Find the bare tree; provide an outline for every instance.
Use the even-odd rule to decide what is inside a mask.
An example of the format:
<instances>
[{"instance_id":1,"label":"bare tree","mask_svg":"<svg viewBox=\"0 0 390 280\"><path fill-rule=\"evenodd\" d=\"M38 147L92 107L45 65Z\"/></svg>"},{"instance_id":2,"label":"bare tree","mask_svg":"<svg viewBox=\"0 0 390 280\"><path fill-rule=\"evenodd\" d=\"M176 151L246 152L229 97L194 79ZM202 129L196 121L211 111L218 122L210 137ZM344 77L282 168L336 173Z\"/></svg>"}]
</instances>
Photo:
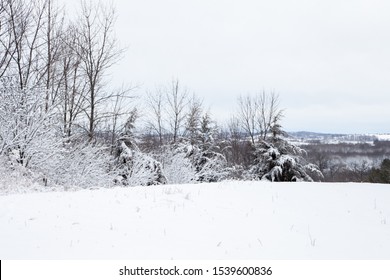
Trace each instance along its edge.
<instances>
[{"instance_id":1,"label":"bare tree","mask_svg":"<svg viewBox=\"0 0 390 280\"><path fill-rule=\"evenodd\" d=\"M45 44L45 49L41 56L43 60L43 66L41 72L41 79L46 90L45 103L45 110L47 111L50 105L55 104L61 92L62 80L65 74L61 71L64 69L61 65L61 60L68 55L63 47L64 41L64 15L61 15L60 8L55 5L52 0L46 0L46 6L44 12L44 16L46 19L43 40Z\"/></svg>"},{"instance_id":2,"label":"bare tree","mask_svg":"<svg viewBox=\"0 0 390 280\"><path fill-rule=\"evenodd\" d=\"M159 140L159 144L162 145L163 143L163 139L166 129L164 126L164 110L166 103L166 97L160 87L154 93L150 92L147 93L147 99L146 99L148 111L149 111L149 116L147 122L147 127L151 132L156 134Z\"/></svg>"},{"instance_id":3,"label":"bare tree","mask_svg":"<svg viewBox=\"0 0 390 280\"><path fill-rule=\"evenodd\" d=\"M279 97L276 93L272 92L268 94L264 91L262 93L258 94L255 102L257 123L257 128L260 138L264 140L268 137L271 130L275 129L275 126L279 124L279 123L283 117L283 110L280 109Z\"/></svg>"},{"instance_id":4,"label":"bare tree","mask_svg":"<svg viewBox=\"0 0 390 280\"><path fill-rule=\"evenodd\" d=\"M48 107L55 102L55 99L59 92L60 86L58 79L61 75L59 69L58 64L60 56L61 37L63 22L63 18L59 18L59 10L52 0L40 0L36 1L30 0L25 1L19 0L2 0L0 7L0 48L1 52L0 63L0 77L7 76L13 79L20 89L36 87L46 91L45 102L45 110L48 111Z\"/></svg>"},{"instance_id":5,"label":"bare tree","mask_svg":"<svg viewBox=\"0 0 390 280\"><path fill-rule=\"evenodd\" d=\"M242 126L240 120L236 117L231 117L228 123L228 136L226 140L228 144L227 148L224 149L224 154L228 161L233 165L243 165L248 166L251 160L251 156L252 150L250 149L250 145L243 136L242 130Z\"/></svg>"},{"instance_id":6,"label":"bare tree","mask_svg":"<svg viewBox=\"0 0 390 280\"><path fill-rule=\"evenodd\" d=\"M114 98L111 94L104 90L104 85L103 78L107 74L107 70L117 62L125 50L118 48L118 43L113 31L116 18L115 13L115 9L111 6L105 6L100 2L95 5L90 2L83 1L82 4L81 14L76 24L76 43L75 50L80 59L82 69L87 80L88 96L87 100L88 106L85 111L88 121L88 136L91 141L94 137L95 130L99 120L106 117L99 112L99 106L103 105L108 100Z\"/></svg>"},{"instance_id":7,"label":"bare tree","mask_svg":"<svg viewBox=\"0 0 390 280\"><path fill-rule=\"evenodd\" d=\"M322 150L318 148L313 150L308 154L310 155L309 157L310 161L317 165L320 171L324 173L329 167L331 159L327 152Z\"/></svg>"},{"instance_id":8,"label":"bare tree","mask_svg":"<svg viewBox=\"0 0 390 280\"><path fill-rule=\"evenodd\" d=\"M255 100L250 96L248 95L244 97L240 96L238 100L239 107L238 118L240 121L243 129L249 136L251 140L252 144L255 144L255 134L257 133L256 120L257 111L258 111L256 107Z\"/></svg>"},{"instance_id":9,"label":"bare tree","mask_svg":"<svg viewBox=\"0 0 390 280\"><path fill-rule=\"evenodd\" d=\"M167 112L168 120L173 138L173 143L176 143L183 127L184 122L186 117L186 113L185 110L188 104L188 92L186 89L182 89L179 85L179 80L172 80L170 88L167 88L166 93L168 106L167 107Z\"/></svg>"},{"instance_id":10,"label":"bare tree","mask_svg":"<svg viewBox=\"0 0 390 280\"><path fill-rule=\"evenodd\" d=\"M283 116L283 110L280 109L279 99L278 95L273 92L267 94L265 91L253 97L249 95L245 96L240 96L238 100L239 107L238 110L238 119L240 120L243 131L247 133L252 143L255 144L256 136L257 136L259 140L265 140L269 137L272 130L276 128Z\"/></svg>"},{"instance_id":11,"label":"bare tree","mask_svg":"<svg viewBox=\"0 0 390 280\"><path fill-rule=\"evenodd\" d=\"M0 3L0 78L4 76L8 69L12 60L13 55L15 50L13 42L12 36L10 36L11 32L11 26L9 23L9 15L10 13L9 8L9 4L7 0L1 0Z\"/></svg>"},{"instance_id":12,"label":"bare tree","mask_svg":"<svg viewBox=\"0 0 390 280\"><path fill-rule=\"evenodd\" d=\"M81 67L81 60L75 51L76 37L75 27L69 26L62 36L62 48L61 52L64 54L61 60L62 75L60 79L60 84L62 89L61 100L61 110L63 122L63 131L68 138L72 135L74 125L77 119L85 110L87 101L87 83Z\"/></svg>"},{"instance_id":13,"label":"bare tree","mask_svg":"<svg viewBox=\"0 0 390 280\"><path fill-rule=\"evenodd\" d=\"M44 13L47 4L47 0L43 1L24 1L20 0L10 1L6 1L6 15L8 18L9 30L9 34L12 45L12 59L11 63L12 71L16 76L19 88L23 89L29 86L34 86L38 84L42 68L40 56L42 49L42 40L41 31L44 26Z\"/></svg>"},{"instance_id":14,"label":"bare tree","mask_svg":"<svg viewBox=\"0 0 390 280\"><path fill-rule=\"evenodd\" d=\"M361 182L367 181L369 173L369 172L372 168L372 167L368 161L367 159L363 159L363 160L355 162L352 163L351 170L353 176L356 181Z\"/></svg>"}]
</instances>

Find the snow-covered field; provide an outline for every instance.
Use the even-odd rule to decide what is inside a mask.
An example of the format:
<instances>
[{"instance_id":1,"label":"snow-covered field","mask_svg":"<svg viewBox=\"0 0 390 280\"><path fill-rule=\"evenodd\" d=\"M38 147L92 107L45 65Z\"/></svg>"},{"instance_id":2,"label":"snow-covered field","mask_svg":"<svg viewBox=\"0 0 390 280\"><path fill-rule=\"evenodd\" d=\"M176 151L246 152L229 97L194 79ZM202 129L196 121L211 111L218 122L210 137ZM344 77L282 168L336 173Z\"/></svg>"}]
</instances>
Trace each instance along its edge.
<instances>
[{"instance_id":1,"label":"snow-covered field","mask_svg":"<svg viewBox=\"0 0 390 280\"><path fill-rule=\"evenodd\" d=\"M0 195L0 259L390 259L390 186L375 184L280 183L254 182L222 182L211 184L183 185L87 190L72 192L62 192Z\"/></svg>"}]
</instances>

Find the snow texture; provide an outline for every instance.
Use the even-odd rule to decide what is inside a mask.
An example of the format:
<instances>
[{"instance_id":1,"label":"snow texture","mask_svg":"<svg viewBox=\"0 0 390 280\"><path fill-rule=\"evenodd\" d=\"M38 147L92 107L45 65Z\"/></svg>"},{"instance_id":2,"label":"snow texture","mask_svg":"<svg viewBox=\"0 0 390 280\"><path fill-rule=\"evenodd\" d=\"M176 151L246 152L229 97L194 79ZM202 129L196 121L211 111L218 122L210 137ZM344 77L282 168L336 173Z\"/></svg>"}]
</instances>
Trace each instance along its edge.
<instances>
[{"instance_id":1,"label":"snow texture","mask_svg":"<svg viewBox=\"0 0 390 280\"><path fill-rule=\"evenodd\" d=\"M190 185L167 185L144 188L121 188L44 193L12 194L0 196L0 259L285 259L390 259L390 189L387 185L373 184L334 184L298 182L294 183L248 182L225 182Z\"/></svg>"}]
</instances>

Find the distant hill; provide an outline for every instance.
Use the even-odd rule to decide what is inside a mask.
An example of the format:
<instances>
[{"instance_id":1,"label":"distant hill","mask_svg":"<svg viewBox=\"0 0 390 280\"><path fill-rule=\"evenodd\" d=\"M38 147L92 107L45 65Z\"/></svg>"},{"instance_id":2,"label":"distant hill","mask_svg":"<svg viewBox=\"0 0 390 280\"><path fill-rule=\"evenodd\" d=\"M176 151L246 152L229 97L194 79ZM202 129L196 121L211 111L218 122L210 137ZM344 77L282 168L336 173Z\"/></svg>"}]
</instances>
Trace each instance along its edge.
<instances>
[{"instance_id":1,"label":"distant hill","mask_svg":"<svg viewBox=\"0 0 390 280\"><path fill-rule=\"evenodd\" d=\"M372 144L375 141L390 141L390 134L341 134L325 133L321 133L305 131L300 131L296 132L288 132L289 137L292 141L296 142L307 143L330 143L328 144L335 143L368 143Z\"/></svg>"}]
</instances>

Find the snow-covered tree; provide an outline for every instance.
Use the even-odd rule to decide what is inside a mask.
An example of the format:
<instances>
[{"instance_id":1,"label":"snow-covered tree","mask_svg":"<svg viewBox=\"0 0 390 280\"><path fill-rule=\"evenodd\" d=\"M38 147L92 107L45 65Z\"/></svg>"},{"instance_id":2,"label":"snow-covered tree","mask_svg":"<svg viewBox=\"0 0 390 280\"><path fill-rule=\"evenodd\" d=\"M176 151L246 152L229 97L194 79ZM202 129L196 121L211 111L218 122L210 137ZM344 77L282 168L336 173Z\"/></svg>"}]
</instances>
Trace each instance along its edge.
<instances>
[{"instance_id":1,"label":"snow-covered tree","mask_svg":"<svg viewBox=\"0 0 390 280\"><path fill-rule=\"evenodd\" d=\"M194 150L193 162L196 169L196 176L195 180L203 182L214 182L219 181L227 176L227 172L226 167L227 163L225 158L220 152L219 146L216 144L215 137L217 133L217 127L211 119L210 115L207 113L202 116L200 125L199 138L199 142L195 151Z\"/></svg>"},{"instance_id":2,"label":"snow-covered tree","mask_svg":"<svg viewBox=\"0 0 390 280\"><path fill-rule=\"evenodd\" d=\"M79 139L73 139L73 141L64 141L61 150L56 153L44 164L39 165L39 170L49 186L58 185L63 186L66 188L84 188L107 187L112 187L115 176L111 166L112 157L110 157L109 148L99 144Z\"/></svg>"},{"instance_id":3,"label":"snow-covered tree","mask_svg":"<svg viewBox=\"0 0 390 280\"><path fill-rule=\"evenodd\" d=\"M15 163L28 167L32 160L44 160L49 153L55 153L55 148L57 145L55 138L57 133L56 128L57 121L54 108L52 107L47 111L45 107L45 90L38 88L27 88L21 89L13 83L13 79L8 79L0 85L0 154L9 155L13 158Z\"/></svg>"},{"instance_id":4,"label":"snow-covered tree","mask_svg":"<svg viewBox=\"0 0 390 280\"><path fill-rule=\"evenodd\" d=\"M151 157L141 152L136 143L134 135L133 136L134 123L137 117L135 110L134 113L130 115L125 125L123 135L118 140L116 166L117 164L116 171L118 175L115 181L124 185L131 185L129 186L141 185L145 186L154 185L166 184L167 180L163 172L161 164Z\"/></svg>"},{"instance_id":5,"label":"snow-covered tree","mask_svg":"<svg viewBox=\"0 0 390 280\"><path fill-rule=\"evenodd\" d=\"M80 187L109 186L112 180L110 176L110 158L105 147L94 143L87 143L80 137L73 136L64 138L59 119L59 113L54 105L46 108L45 91L40 88L20 89L11 83L2 83L0 94L0 156L3 161L3 166L11 172L18 173L22 176L26 176L46 187L58 186L71 187L76 186Z\"/></svg>"},{"instance_id":6,"label":"snow-covered tree","mask_svg":"<svg viewBox=\"0 0 390 280\"><path fill-rule=\"evenodd\" d=\"M186 157L189 158L193 166L195 173L194 181L203 182L215 182L221 180L227 176L227 172L226 167L227 163L225 157L220 152L219 146L216 144L215 137L217 133L217 127L211 118L209 113L205 113L202 117L196 130L192 133L192 137L189 142L191 148L187 148Z\"/></svg>"},{"instance_id":7,"label":"snow-covered tree","mask_svg":"<svg viewBox=\"0 0 390 280\"><path fill-rule=\"evenodd\" d=\"M166 175L167 179L170 184L181 184L193 182L196 175L196 171L191 160L190 156L192 152L193 146L189 143L177 143L173 145L167 145L163 147L161 152L159 156L163 165L164 172Z\"/></svg>"},{"instance_id":8,"label":"snow-covered tree","mask_svg":"<svg viewBox=\"0 0 390 280\"><path fill-rule=\"evenodd\" d=\"M306 153L302 148L288 142L284 136L288 135L284 132L280 123L283 116L283 112L279 107L279 100L277 95L272 93L268 96L264 93L258 96L253 100L249 96L245 99L240 98L240 108L243 130L247 132L250 138L254 152L254 161L248 172L246 177L254 179L265 179L271 181L312 181L313 179L309 174L313 175L317 178L321 178L322 174L314 164L307 163L302 156Z\"/></svg>"},{"instance_id":9,"label":"snow-covered tree","mask_svg":"<svg viewBox=\"0 0 390 280\"><path fill-rule=\"evenodd\" d=\"M320 172L315 165L307 163L303 158L304 150L283 140L277 143L268 143L264 141L256 145L256 159L255 163L250 170L250 174L257 179L265 179L271 181L314 181L309 174L309 172L316 173L320 176Z\"/></svg>"},{"instance_id":10,"label":"snow-covered tree","mask_svg":"<svg viewBox=\"0 0 390 280\"><path fill-rule=\"evenodd\" d=\"M185 138L188 139L191 144L194 144L198 142L200 136L199 133L203 110L202 105L202 101L198 99L195 95L193 95L189 103L187 116L185 122Z\"/></svg>"},{"instance_id":11,"label":"snow-covered tree","mask_svg":"<svg viewBox=\"0 0 390 280\"><path fill-rule=\"evenodd\" d=\"M187 121L187 125L191 124L190 129L186 128L188 137L182 137L179 142L172 145L168 145L164 147L164 152L161 156L164 167L169 183L209 182L214 182L219 181L227 177L227 163L225 157L221 154L214 138L217 131L216 126L212 121L209 114L205 114L199 119L194 121L193 115L188 119L193 121Z\"/></svg>"}]
</instances>

